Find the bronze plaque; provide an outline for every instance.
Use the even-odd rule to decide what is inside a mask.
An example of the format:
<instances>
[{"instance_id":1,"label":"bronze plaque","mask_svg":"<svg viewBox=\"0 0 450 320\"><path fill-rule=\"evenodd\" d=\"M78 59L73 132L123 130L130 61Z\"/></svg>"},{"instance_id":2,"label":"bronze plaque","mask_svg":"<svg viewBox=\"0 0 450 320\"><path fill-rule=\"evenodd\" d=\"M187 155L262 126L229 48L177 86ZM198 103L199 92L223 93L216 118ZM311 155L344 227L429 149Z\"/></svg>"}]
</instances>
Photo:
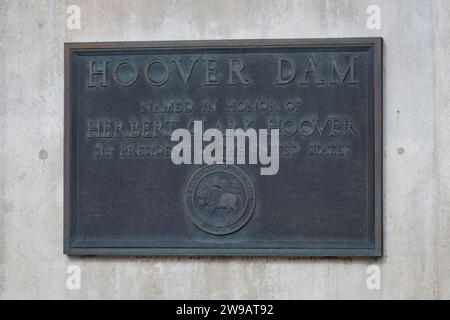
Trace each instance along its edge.
<instances>
[{"instance_id":1,"label":"bronze plaque","mask_svg":"<svg viewBox=\"0 0 450 320\"><path fill-rule=\"evenodd\" d=\"M350 39L265 40L101 43L65 43L65 203L64 252L69 255L242 255L283 256L382 256L382 38L356 38Z\"/></svg>"}]
</instances>

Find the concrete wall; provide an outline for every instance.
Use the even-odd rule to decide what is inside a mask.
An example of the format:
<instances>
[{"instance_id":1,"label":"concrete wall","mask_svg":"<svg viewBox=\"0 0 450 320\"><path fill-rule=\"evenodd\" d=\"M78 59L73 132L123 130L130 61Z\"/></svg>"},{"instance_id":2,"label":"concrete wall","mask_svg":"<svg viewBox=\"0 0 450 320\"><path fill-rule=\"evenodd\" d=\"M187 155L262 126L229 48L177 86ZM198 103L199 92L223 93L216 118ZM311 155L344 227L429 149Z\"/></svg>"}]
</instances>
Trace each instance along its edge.
<instances>
[{"instance_id":1,"label":"concrete wall","mask_svg":"<svg viewBox=\"0 0 450 320\"><path fill-rule=\"evenodd\" d=\"M155 1L81 0L62 1L0 0L0 277L0 298L339 298L450 298L450 120L450 35L450 0L369 0L250 1L226 0ZM352 37L355 36L382 36L385 40L384 168L385 186L385 257L379 260L361 259L219 258L70 258L63 255L63 41L106 41L251 38ZM66 289L67 269L68 265L78 265L83 273L81 290ZM381 290L368 290L366 269L371 263L381 267ZM71 30L66 27L67 6L77 4L81 10L81 30ZM381 30L368 30L366 8L373 4L381 8Z\"/></svg>"}]
</instances>

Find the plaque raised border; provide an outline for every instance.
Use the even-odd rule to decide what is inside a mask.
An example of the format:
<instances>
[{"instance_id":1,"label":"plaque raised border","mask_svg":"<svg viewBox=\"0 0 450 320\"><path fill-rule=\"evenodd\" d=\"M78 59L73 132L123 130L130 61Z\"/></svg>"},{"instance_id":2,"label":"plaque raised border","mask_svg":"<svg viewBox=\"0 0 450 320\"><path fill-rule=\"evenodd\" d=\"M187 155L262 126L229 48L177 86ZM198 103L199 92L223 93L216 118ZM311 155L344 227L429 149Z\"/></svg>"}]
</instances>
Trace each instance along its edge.
<instances>
[{"instance_id":1,"label":"plaque raised border","mask_svg":"<svg viewBox=\"0 0 450 320\"><path fill-rule=\"evenodd\" d=\"M336 256L340 257L349 256L367 256L378 257L383 255L383 129L382 107L383 103L382 81L383 75L383 38L340 38L338 39L288 39L254 40L226 40L127 42L64 43L64 191L64 253L70 255L131 255L140 256L144 255L209 256ZM79 52L83 52L87 50L112 50L150 48L195 48L200 50L204 48L263 47L267 48L280 46L287 47L294 46L367 46L373 48L373 107L373 130L374 147L373 154L373 188L374 246L366 248L347 248L343 249L323 248L308 249L304 248L224 248L168 248L148 247L144 248L116 247L76 247L71 242L71 213L71 206L73 194L71 187L71 170L75 169L76 163L71 159L72 153L71 116L72 118L71 100L73 93L71 87L71 56Z\"/></svg>"}]
</instances>

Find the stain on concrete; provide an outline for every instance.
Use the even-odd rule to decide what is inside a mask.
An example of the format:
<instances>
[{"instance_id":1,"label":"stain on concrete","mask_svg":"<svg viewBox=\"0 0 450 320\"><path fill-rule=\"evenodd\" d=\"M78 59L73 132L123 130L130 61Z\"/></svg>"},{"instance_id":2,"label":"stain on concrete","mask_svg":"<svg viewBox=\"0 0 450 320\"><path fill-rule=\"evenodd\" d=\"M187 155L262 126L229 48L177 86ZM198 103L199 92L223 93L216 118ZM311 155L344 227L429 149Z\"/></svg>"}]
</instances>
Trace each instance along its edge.
<instances>
[{"instance_id":1,"label":"stain on concrete","mask_svg":"<svg viewBox=\"0 0 450 320\"><path fill-rule=\"evenodd\" d=\"M405 153L405 149L403 147L399 147L397 150L397 152L399 155L403 155Z\"/></svg>"},{"instance_id":2,"label":"stain on concrete","mask_svg":"<svg viewBox=\"0 0 450 320\"><path fill-rule=\"evenodd\" d=\"M42 148L39 152L39 159L43 161L44 164L45 162L48 157L48 151L46 149Z\"/></svg>"},{"instance_id":3,"label":"stain on concrete","mask_svg":"<svg viewBox=\"0 0 450 320\"><path fill-rule=\"evenodd\" d=\"M20 182L24 180L26 176L26 172L25 171L21 171L17 176L17 182Z\"/></svg>"}]
</instances>

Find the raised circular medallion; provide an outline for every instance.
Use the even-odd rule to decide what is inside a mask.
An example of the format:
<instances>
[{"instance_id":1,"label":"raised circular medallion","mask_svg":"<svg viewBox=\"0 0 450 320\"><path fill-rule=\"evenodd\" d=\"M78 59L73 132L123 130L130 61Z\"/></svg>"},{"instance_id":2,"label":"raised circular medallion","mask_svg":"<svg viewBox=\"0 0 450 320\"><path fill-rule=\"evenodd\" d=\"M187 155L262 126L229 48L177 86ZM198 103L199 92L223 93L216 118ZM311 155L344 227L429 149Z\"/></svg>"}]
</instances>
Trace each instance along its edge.
<instances>
[{"instance_id":1,"label":"raised circular medallion","mask_svg":"<svg viewBox=\"0 0 450 320\"><path fill-rule=\"evenodd\" d=\"M203 167L195 172L191 177L187 183L184 195L184 201L186 210L195 225L205 232L216 235L225 235L235 232L243 227L250 219L253 213L256 202L256 196L254 187L248 175L240 168L233 165L217 164Z\"/></svg>"}]
</instances>

